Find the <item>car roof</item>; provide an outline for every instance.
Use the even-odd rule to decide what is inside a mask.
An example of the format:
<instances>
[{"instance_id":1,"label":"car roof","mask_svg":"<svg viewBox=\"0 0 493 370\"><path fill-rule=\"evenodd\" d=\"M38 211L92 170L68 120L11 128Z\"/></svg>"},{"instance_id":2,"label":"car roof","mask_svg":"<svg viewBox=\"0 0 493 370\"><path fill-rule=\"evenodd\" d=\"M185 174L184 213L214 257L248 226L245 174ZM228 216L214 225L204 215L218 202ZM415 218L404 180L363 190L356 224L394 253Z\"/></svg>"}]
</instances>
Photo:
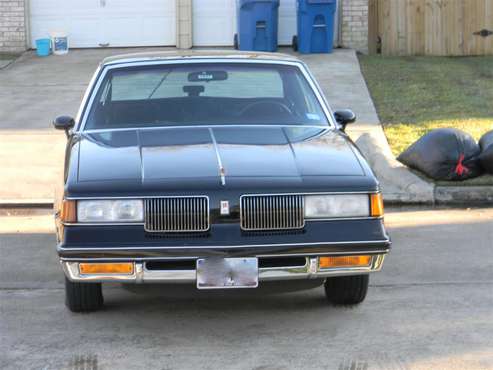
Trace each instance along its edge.
<instances>
[{"instance_id":1,"label":"car roof","mask_svg":"<svg viewBox=\"0 0 493 370\"><path fill-rule=\"evenodd\" d=\"M159 60L200 59L235 59L277 61L301 62L299 59L292 55L280 53L257 52L253 52L230 50L181 50L163 51L145 52L117 55L105 58L101 63L103 65L108 65L123 64L135 62L142 62Z\"/></svg>"}]
</instances>

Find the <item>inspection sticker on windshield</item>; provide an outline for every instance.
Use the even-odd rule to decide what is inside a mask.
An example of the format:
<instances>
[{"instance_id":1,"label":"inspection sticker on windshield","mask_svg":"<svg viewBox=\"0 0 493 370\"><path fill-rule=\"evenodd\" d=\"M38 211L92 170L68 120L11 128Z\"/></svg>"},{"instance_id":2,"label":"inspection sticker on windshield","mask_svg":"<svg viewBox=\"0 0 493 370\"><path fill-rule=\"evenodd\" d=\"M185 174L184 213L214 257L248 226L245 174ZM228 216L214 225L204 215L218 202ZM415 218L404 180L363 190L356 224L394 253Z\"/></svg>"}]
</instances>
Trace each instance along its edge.
<instances>
[{"instance_id":1,"label":"inspection sticker on windshield","mask_svg":"<svg viewBox=\"0 0 493 370\"><path fill-rule=\"evenodd\" d=\"M311 120L320 120L320 116L316 114L310 113L306 113L306 117Z\"/></svg>"}]
</instances>

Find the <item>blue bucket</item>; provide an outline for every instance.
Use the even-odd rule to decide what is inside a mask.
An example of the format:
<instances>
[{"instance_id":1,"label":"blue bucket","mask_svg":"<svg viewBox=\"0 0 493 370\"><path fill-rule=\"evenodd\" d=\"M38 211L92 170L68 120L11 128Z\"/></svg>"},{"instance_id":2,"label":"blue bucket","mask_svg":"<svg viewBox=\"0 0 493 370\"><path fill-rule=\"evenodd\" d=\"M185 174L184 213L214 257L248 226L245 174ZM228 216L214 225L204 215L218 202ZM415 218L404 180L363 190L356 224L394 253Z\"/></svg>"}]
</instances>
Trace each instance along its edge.
<instances>
[{"instance_id":1,"label":"blue bucket","mask_svg":"<svg viewBox=\"0 0 493 370\"><path fill-rule=\"evenodd\" d=\"M42 56L41 57L50 55L50 43L51 43L50 39L37 39L36 42L36 52L38 56Z\"/></svg>"}]
</instances>

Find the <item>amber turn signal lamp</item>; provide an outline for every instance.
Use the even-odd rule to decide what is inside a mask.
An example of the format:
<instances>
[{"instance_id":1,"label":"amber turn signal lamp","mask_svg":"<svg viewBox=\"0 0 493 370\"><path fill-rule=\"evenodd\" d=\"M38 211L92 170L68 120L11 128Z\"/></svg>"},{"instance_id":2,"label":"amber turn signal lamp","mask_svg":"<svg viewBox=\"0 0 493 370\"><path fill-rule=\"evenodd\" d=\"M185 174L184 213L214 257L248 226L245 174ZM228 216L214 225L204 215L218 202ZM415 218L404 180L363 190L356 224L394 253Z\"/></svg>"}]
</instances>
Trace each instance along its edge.
<instances>
[{"instance_id":1,"label":"amber turn signal lamp","mask_svg":"<svg viewBox=\"0 0 493 370\"><path fill-rule=\"evenodd\" d=\"M384 207L383 198L381 193L374 193L376 194L371 194L371 216L374 217L382 217L384 214Z\"/></svg>"},{"instance_id":2,"label":"amber turn signal lamp","mask_svg":"<svg viewBox=\"0 0 493 370\"><path fill-rule=\"evenodd\" d=\"M134 270L134 263L79 263L79 270L81 274L125 274L129 275L133 274Z\"/></svg>"},{"instance_id":3,"label":"amber turn signal lamp","mask_svg":"<svg viewBox=\"0 0 493 370\"><path fill-rule=\"evenodd\" d=\"M323 257L319 257L319 268L321 269L343 267L366 267L370 265L371 260L371 256L367 255L363 255L359 256L345 256Z\"/></svg>"},{"instance_id":4,"label":"amber turn signal lamp","mask_svg":"<svg viewBox=\"0 0 493 370\"><path fill-rule=\"evenodd\" d=\"M60 217L62 222L76 222L77 220L77 216L76 201L72 200L63 200L60 212Z\"/></svg>"}]
</instances>

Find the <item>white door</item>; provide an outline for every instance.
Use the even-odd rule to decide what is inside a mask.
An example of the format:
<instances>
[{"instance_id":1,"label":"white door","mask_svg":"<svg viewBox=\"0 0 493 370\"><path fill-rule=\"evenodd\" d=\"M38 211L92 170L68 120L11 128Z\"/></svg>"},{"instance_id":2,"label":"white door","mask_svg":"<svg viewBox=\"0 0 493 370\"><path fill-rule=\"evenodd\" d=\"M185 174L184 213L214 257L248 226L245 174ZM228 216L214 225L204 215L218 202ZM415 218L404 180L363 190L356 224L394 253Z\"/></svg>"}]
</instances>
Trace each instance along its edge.
<instances>
[{"instance_id":1,"label":"white door","mask_svg":"<svg viewBox=\"0 0 493 370\"><path fill-rule=\"evenodd\" d=\"M34 47L36 39L49 37L50 32L62 31L68 33L69 47L89 47L108 46L112 47L133 46L159 46L176 45L175 0L141 0L137 1L129 0L30 0L30 9L31 42Z\"/></svg>"},{"instance_id":2,"label":"white door","mask_svg":"<svg viewBox=\"0 0 493 370\"><path fill-rule=\"evenodd\" d=\"M193 0L193 46L229 46L233 45L233 39L236 32L236 0Z\"/></svg>"}]
</instances>

